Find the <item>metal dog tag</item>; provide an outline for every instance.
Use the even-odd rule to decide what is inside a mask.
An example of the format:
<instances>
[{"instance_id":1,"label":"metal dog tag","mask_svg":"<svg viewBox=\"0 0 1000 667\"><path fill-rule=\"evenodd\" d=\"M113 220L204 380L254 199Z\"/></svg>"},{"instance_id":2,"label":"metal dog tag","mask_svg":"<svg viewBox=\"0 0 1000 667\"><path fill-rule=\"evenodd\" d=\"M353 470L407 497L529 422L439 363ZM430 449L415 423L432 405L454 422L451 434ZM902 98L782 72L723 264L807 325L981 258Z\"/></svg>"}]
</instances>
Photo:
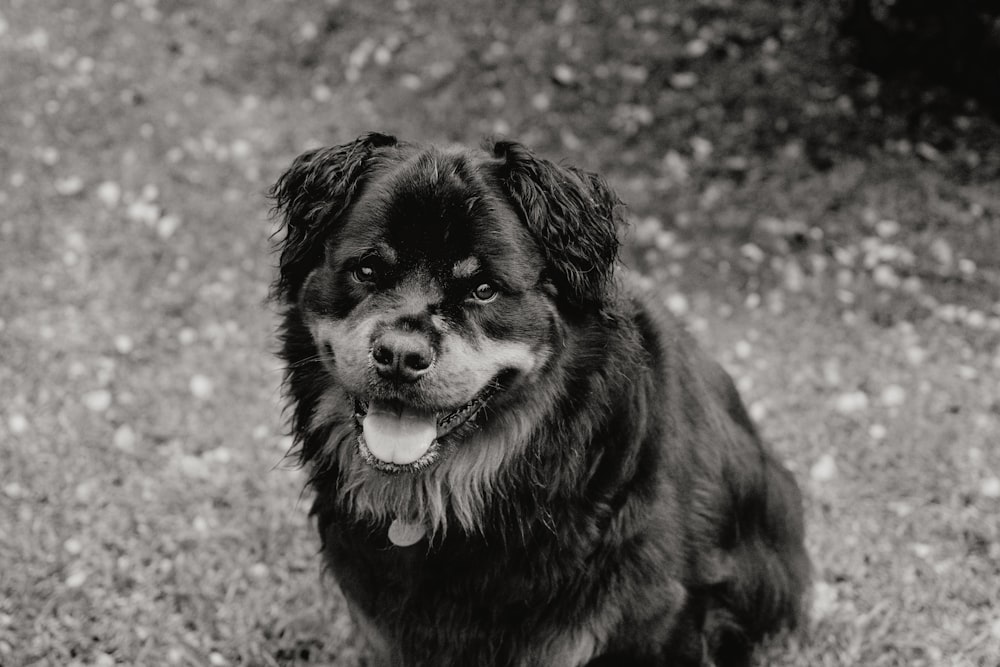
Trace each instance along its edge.
<instances>
[{"instance_id":1,"label":"metal dog tag","mask_svg":"<svg viewBox=\"0 0 1000 667\"><path fill-rule=\"evenodd\" d=\"M421 523L412 523L401 520L397 518L393 520L388 530L388 537L393 544L400 547L407 547L417 543L426 535L426 527Z\"/></svg>"}]
</instances>

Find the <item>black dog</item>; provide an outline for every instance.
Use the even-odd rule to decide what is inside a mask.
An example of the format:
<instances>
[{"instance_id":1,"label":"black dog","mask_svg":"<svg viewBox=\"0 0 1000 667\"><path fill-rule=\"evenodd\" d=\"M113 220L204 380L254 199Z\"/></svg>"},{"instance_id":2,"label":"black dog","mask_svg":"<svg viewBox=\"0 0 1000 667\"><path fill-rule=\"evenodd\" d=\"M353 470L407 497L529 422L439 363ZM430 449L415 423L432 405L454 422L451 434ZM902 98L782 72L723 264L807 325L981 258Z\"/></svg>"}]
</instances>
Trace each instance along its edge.
<instances>
[{"instance_id":1,"label":"black dog","mask_svg":"<svg viewBox=\"0 0 1000 667\"><path fill-rule=\"evenodd\" d=\"M799 622L810 567L804 550L800 493L792 477L762 444L730 379L673 320L658 314L616 273L618 200L601 178L536 157L517 143L499 142L488 152L415 146L378 133L345 145L308 152L298 158L271 191L285 223L275 290L283 306L283 349L295 436L309 470L324 554L379 665L494 665L747 665L754 643L764 635Z\"/></svg>"}]
</instances>

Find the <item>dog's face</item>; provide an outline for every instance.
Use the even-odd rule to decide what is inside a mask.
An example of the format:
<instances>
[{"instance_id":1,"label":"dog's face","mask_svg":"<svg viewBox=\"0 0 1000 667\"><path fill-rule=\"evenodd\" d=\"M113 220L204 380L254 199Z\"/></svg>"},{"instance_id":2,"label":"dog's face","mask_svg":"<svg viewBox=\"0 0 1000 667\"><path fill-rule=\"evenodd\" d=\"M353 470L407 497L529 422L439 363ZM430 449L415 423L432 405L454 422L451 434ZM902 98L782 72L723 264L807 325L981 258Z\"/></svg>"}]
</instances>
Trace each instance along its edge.
<instances>
[{"instance_id":1,"label":"dog's face","mask_svg":"<svg viewBox=\"0 0 1000 667\"><path fill-rule=\"evenodd\" d=\"M540 251L508 203L470 184L468 168L457 156L430 154L376 175L345 216L340 231L326 240L324 258L306 278L300 300L305 319L331 376L356 404L361 453L373 465L386 471L423 467L433 462L451 442L458 440L494 395L530 381L551 354L549 330L555 313L542 277L544 265Z\"/></svg>"},{"instance_id":2,"label":"dog's face","mask_svg":"<svg viewBox=\"0 0 1000 667\"><path fill-rule=\"evenodd\" d=\"M596 177L539 160L515 144L497 144L492 154L417 148L382 135L368 135L351 144L306 154L278 181L273 193L286 224L277 290L281 299L300 312L332 388L343 395L353 408L359 453L368 464L383 472L416 472L445 458L495 415L523 401L561 347L567 320L601 307L617 249L613 196Z\"/></svg>"}]
</instances>

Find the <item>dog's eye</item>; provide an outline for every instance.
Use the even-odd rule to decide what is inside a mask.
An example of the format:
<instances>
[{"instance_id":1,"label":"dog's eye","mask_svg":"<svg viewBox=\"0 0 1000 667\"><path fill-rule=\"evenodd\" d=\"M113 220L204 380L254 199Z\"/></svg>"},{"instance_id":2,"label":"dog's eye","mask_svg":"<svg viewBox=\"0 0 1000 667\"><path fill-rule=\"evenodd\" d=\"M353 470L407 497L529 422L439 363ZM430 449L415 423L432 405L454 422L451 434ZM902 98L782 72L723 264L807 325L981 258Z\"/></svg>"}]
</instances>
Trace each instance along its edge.
<instances>
[{"instance_id":1,"label":"dog's eye","mask_svg":"<svg viewBox=\"0 0 1000 667\"><path fill-rule=\"evenodd\" d=\"M374 282L377 278L378 273L373 261L369 259L364 259L353 269L352 276L359 282L365 283Z\"/></svg>"},{"instance_id":2,"label":"dog's eye","mask_svg":"<svg viewBox=\"0 0 1000 667\"><path fill-rule=\"evenodd\" d=\"M471 293L471 295L475 300L483 303L492 301L497 297L499 293L496 287L492 283L484 282L476 287Z\"/></svg>"}]
</instances>

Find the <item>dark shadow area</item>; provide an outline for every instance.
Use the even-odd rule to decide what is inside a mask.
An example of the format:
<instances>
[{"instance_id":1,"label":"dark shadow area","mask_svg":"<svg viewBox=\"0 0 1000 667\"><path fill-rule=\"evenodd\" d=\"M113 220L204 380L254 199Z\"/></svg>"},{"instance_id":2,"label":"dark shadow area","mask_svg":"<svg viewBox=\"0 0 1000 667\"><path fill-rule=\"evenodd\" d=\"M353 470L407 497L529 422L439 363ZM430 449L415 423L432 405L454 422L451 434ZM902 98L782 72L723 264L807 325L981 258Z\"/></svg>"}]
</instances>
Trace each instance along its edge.
<instances>
[{"instance_id":1,"label":"dark shadow area","mask_svg":"<svg viewBox=\"0 0 1000 667\"><path fill-rule=\"evenodd\" d=\"M959 98L967 96L976 100L995 117L1000 116L1000 4L980 0L899 0L891 3L877 0L854 0L849 3L842 25L843 34L855 43L857 61L862 67L878 75L910 87L913 98L924 98L927 88L943 86L959 94Z\"/></svg>"}]
</instances>

